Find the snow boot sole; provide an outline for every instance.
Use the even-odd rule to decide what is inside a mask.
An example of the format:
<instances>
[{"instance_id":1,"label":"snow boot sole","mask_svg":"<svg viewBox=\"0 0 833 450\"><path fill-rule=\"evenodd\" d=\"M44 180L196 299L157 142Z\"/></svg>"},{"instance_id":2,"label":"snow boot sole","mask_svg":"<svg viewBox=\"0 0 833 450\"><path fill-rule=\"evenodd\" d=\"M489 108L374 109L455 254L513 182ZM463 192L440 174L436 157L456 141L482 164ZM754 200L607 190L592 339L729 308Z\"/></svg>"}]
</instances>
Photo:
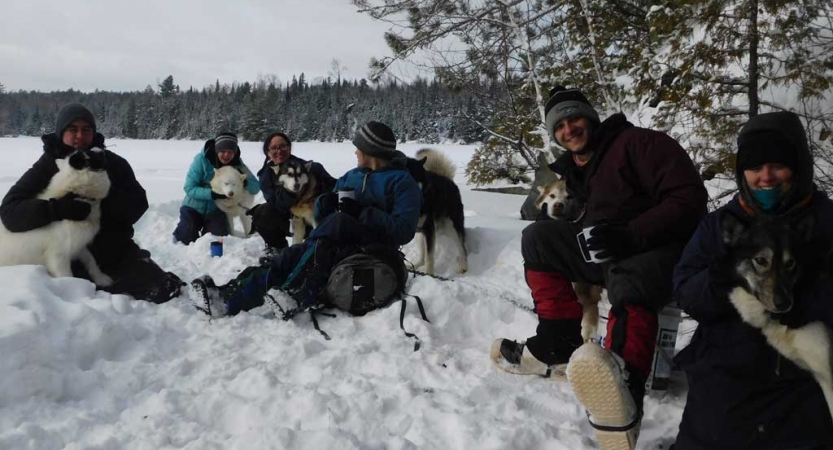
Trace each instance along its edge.
<instances>
[{"instance_id":1,"label":"snow boot sole","mask_svg":"<svg viewBox=\"0 0 833 450\"><path fill-rule=\"evenodd\" d=\"M624 361L613 353L592 342L585 344L573 353L568 366L567 375L576 396L587 411L591 426L595 428L597 440L602 450L633 450L637 441L641 419L638 415L636 406L625 380Z\"/></svg>"}]
</instances>

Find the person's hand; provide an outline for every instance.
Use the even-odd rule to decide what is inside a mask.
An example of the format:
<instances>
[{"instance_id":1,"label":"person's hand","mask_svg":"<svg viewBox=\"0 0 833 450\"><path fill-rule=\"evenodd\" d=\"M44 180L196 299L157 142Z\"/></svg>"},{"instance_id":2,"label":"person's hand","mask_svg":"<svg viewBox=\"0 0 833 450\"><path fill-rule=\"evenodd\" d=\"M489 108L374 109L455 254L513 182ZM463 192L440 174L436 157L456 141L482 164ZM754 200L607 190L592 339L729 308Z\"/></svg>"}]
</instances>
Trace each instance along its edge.
<instances>
[{"instance_id":1,"label":"person's hand","mask_svg":"<svg viewBox=\"0 0 833 450\"><path fill-rule=\"evenodd\" d=\"M728 296L730 290L739 285L735 269L733 266L730 258L724 255L715 257L708 267L708 279L719 297L724 297Z\"/></svg>"},{"instance_id":2,"label":"person's hand","mask_svg":"<svg viewBox=\"0 0 833 450\"><path fill-rule=\"evenodd\" d=\"M549 216L548 211L548 205L547 203L543 203L540 211L538 215L536 216L535 221L541 221L554 220L553 218Z\"/></svg>"},{"instance_id":3,"label":"person's hand","mask_svg":"<svg viewBox=\"0 0 833 450\"><path fill-rule=\"evenodd\" d=\"M635 240L627 224L599 223L590 231L590 237L587 241L587 249L590 251L600 251L595 257L602 259L612 257L616 259L622 259L634 254L636 245Z\"/></svg>"},{"instance_id":4,"label":"person's hand","mask_svg":"<svg viewBox=\"0 0 833 450\"><path fill-rule=\"evenodd\" d=\"M339 202L338 206L338 210L351 216L357 219L360 213L361 213L362 207L360 204L353 199L347 197L343 197Z\"/></svg>"},{"instance_id":5,"label":"person's hand","mask_svg":"<svg viewBox=\"0 0 833 450\"><path fill-rule=\"evenodd\" d=\"M212 191L211 192L211 198L214 200L226 199L228 198L226 195Z\"/></svg>"},{"instance_id":6,"label":"person's hand","mask_svg":"<svg viewBox=\"0 0 833 450\"><path fill-rule=\"evenodd\" d=\"M329 193L325 193L320 196L318 201L319 203L319 208L323 218L338 210L338 197L336 193L331 192Z\"/></svg>"},{"instance_id":7,"label":"person's hand","mask_svg":"<svg viewBox=\"0 0 833 450\"><path fill-rule=\"evenodd\" d=\"M69 193L58 199L53 199L49 200L54 220L65 220L80 221L87 218L91 211L91 204L87 202L81 201L75 193Z\"/></svg>"}]
</instances>

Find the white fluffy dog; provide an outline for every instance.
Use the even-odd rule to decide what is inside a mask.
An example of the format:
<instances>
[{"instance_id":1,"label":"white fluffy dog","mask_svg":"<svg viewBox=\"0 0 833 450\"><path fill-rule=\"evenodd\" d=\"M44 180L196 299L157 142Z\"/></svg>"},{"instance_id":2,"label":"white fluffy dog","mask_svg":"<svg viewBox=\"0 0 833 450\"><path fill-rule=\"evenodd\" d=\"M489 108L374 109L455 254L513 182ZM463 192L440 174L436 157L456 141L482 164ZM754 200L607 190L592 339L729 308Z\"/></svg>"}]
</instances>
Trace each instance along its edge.
<instances>
[{"instance_id":1,"label":"white fluffy dog","mask_svg":"<svg viewBox=\"0 0 833 450\"><path fill-rule=\"evenodd\" d=\"M244 238L248 237L251 231L252 218L245 213L252 207L254 200L254 196L245 189L244 184L248 174L239 172L237 169L231 166L224 166L216 170L210 184L212 191L226 196L228 198L215 200L216 206L226 214L229 226L229 231L232 235ZM234 217L239 217L243 227L243 235L235 234L234 225Z\"/></svg>"},{"instance_id":2,"label":"white fluffy dog","mask_svg":"<svg viewBox=\"0 0 833 450\"><path fill-rule=\"evenodd\" d=\"M40 199L60 198L70 193L74 193L82 200L91 203L91 212L85 220L78 221L68 220L55 221L45 226L29 231L13 233L0 224L0 266L27 264L44 265L50 274L55 277L72 277L71 261L76 258L83 263L95 284L104 287L111 285L114 281L101 271L87 246L99 231L100 225L100 203L108 194L111 183L106 171L97 161L103 161L103 151L97 147L88 151L77 151L63 159L55 159L58 170L45 190L36 197Z\"/></svg>"}]
</instances>

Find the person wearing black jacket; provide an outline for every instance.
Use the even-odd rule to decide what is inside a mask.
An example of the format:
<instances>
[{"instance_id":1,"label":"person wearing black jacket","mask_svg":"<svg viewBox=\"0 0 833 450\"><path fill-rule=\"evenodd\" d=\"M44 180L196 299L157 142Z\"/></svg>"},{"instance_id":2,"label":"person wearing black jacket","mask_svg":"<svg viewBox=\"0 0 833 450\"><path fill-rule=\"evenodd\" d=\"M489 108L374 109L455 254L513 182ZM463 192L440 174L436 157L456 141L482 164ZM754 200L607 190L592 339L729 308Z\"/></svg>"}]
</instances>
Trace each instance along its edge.
<instances>
[{"instance_id":1,"label":"person wearing black jacket","mask_svg":"<svg viewBox=\"0 0 833 450\"><path fill-rule=\"evenodd\" d=\"M259 233L267 245L267 257L277 251L287 247L286 237L290 235L289 221L291 217L290 208L296 203L297 199L295 195L284 188L272 168L291 160L297 161L304 164L308 162L292 154L292 142L286 134L279 132L270 135L263 141L263 152L266 158L262 167L257 173L265 203L258 205L251 209L249 214L253 216L253 229ZM317 180L319 192L331 192L336 180L328 173L320 163L312 162L310 173Z\"/></svg>"},{"instance_id":2,"label":"person wearing black jacket","mask_svg":"<svg viewBox=\"0 0 833 450\"><path fill-rule=\"evenodd\" d=\"M107 197L102 200L100 230L88 247L101 269L114 280L114 284L103 289L112 293L121 293L156 303L163 303L179 295L182 282L177 276L160 268L150 257L150 253L133 242L134 225L149 207L145 191L136 179L132 168L125 159L108 150L104 150L107 172L111 182L111 187ZM104 136L97 132L94 115L80 103L70 103L61 108L56 117L55 132L42 136L44 154L10 189L0 205L0 219L10 232L23 232L39 228L60 220L83 220L90 214L90 204L75 199L71 193L60 199L41 200L36 198L47 186L58 170L55 160L64 158L77 149L105 148ZM73 273L77 276L89 279L84 267L76 261L72 264Z\"/></svg>"},{"instance_id":3,"label":"person wearing black jacket","mask_svg":"<svg viewBox=\"0 0 833 450\"><path fill-rule=\"evenodd\" d=\"M833 328L833 277L822 270L830 268L830 249L833 242L833 202L813 184L814 163L803 125L796 114L784 111L760 114L751 118L739 132L736 171L738 193L728 204L709 214L700 224L673 272L674 299L699 324L689 345L678 354L674 361L686 372L689 390L675 446L676 450L821 450L833 448L833 423L820 387L811 374L780 354L768 343L761 330L744 322L729 300L728 292L741 282L733 274L730 251L724 241L724 219L728 213L749 224L774 217L797 226L809 220L815 224L810 233L795 233L804 238L795 254L801 275L793 292L794 304L790 311L777 318L784 325L795 328L816 320Z\"/></svg>"}]
</instances>

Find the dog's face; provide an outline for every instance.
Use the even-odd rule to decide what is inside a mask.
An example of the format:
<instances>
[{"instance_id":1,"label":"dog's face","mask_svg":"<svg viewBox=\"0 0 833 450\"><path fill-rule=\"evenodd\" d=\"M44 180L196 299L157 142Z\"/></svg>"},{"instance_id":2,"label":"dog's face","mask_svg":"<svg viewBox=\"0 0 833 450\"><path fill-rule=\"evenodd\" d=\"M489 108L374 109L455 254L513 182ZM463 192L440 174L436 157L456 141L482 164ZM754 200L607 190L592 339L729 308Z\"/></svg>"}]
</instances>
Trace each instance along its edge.
<instances>
[{"instance_id":1,"label":"dog's face","mask_svg":"<svg viewBox=\"0 0 833 450\"><path fill-rule=\"evenodd\" d=\"M567 201L568 195L566 187L566 182L563 180L559 180L550 184L542 186L538 186L539 195L535 202L535 206L540 211L544 204L548 205L546 211L548 216L554 219L559 219L563 218L564 209Z\"/></svg>"},{"instance_id":2,"label":"dog's face","mask_svg":"<svg viewBox=\"0 0 833 450\"><path fill-rule=\"evenodd\" d=\"M70 166L76 170L82 170L101 171L105 170L105 152L101 149L96 147L88 150L76 150L65 158Z\"/></svg>"},{"instance_id":3,"label":"dog's face","mask_svg":"<svg viewBox=\"0 0 833 450\"><path fill-rule=\"evenodd\" d=\"M212 191L222 194L231 199L244 192L244 183L247 177L245 173L240 172L232 166L225 166L216 170L210 184Z\"/></svg>"},{"instance_id":4,"label":"dog's face","mask_svg":"<svg viewBox=\"0 0 833 450\"><path fill-rule=\"evenodd\" d=\"M295 160L290 160L282 164L272 167L272 169L278 177L278 183L282 185L289 192L296 194L302 190L310 181L309 172L313 162L302 164Z\"/></svg>"},{"instance_id":5,"label":"dog's face","mask_svg":"<svg viewBox=\"0 0 833 450\"><path fill-rule=\"evenodd\" d=\"M729 251L728 255L735 270L735 275L746 289L759 300L767 311L778 313L788 312L793 306L793 290L800 273L798 247L797 243L809 236L809 228L813 224L808 221L802 221L794 227L776 218L762 218L749 223L731 213L726 213L722 219L723 237Z\"/></svg>"}]
</instances>

